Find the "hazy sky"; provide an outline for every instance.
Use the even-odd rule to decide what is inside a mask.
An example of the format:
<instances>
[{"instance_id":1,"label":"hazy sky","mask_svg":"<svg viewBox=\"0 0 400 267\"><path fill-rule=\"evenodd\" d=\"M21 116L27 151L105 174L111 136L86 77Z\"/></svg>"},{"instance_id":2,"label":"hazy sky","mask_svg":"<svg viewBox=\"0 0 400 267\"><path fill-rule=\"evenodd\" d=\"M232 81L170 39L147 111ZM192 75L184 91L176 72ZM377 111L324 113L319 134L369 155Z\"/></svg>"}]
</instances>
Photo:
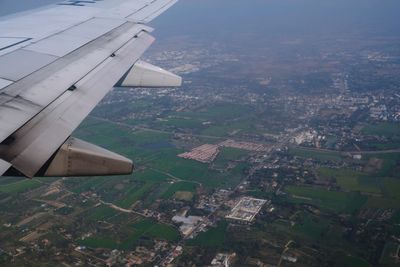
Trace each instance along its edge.
<instances>
[{"instance_id":1,"label":"hazy sky","mask_svg":"<svg viewBox=\"0 0 400 267\"><path fill-rule=\"evenodd\" d=\"M233 34L237 31L257 31L261 34L327 34L340 32L349 33L400 34L400 0L394 0L181 0L178 4L155 21L151 23L159 29L155 34L170 34L221 35ZM51 3L60 2L55 0L0 0L0 15L2 15Z\"/></svg>"},{"instance_id":2,"label":"hazy sky","mask_svg":"<svg viewBox=\"0 0 400 267\"><path fill-rule=\"evenodd\" d=\"M400 33L400 0L395 0L182 0L176 7L164 14L162 18L153 23L159 27L163 26L163 22L168 22L170 28L185 32L196 31L207 33L223 34L228 32L231 34L237 30L242 31L258 31L262 34L277 33L312 33L359 32L376 32L380 34L396 32Z\"/></svg>"}]
</instances>

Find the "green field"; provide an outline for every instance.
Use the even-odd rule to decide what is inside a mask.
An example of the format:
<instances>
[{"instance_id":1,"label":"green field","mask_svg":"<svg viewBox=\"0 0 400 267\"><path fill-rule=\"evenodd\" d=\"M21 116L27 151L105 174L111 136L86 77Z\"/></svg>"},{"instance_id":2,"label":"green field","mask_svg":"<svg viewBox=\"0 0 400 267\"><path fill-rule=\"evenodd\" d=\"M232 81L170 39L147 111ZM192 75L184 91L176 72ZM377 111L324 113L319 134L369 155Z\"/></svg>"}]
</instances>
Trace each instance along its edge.
<instances>
[{"instance_id":1,"label":"green field","mask_svg":"<svg viewBox=\"0 0 400 267\"><path fill-rule=\"evenodd\" d=\"M31 190L38 187L42 185L41 183L35 180L28 179L25 179L7 184L0 185L0 192L6 193L13 194L21 193L26 191Z\"/></svg>"},{"instance_id":2,"label":"green field","mask_svg":"<svg viewBox=\"0 0 400 267\"><path fill-rule=\"evenodd\" d=\"M153 109L157 104L155 100L150 98L137 99L133 102L129 101L125 101L122 106L121 103L109 103L106 105L98 105L95 109L92 114L95 116L103 118L119 118L125 116L130 113L134 113L141 112L147 109ZM127 89L116 88L115 92L126 90Z\"/></svg>"},{"instance_id":3,"label":"green field","mask_svg":"<svg viewBox=\"0 0 400 267\"><path fill-rule=\"evenodd\" d=\"M380 179L373 176L369 176L361 172L355 171L348 169L339 169L323 168L319 168L317 171L318 175L324 179L335 179L337 183L341 188L342 190L347 191L356 191L370 193L378 194L381 192L380 185Z\"/></svg>"},{"instance_id":4,"label":"green field","mask_svg":"<svg viewBox=\"0 0 400 267\"><path fill-rule=\"evenodd\" d=\"M395 139L397 140L393 140L382 142L369 142L367 146L369 148L373 150L385 150L396 149L400 148L400 137L399 137Z\"/></svg>"},{"instance_id":5,"label":"green field","mask_svg":"<svg viewBox=\"0 0 400 267\"><path fill-rule=\"evenodd\" d=\"M368 196L368 199L366 203L365 207L375 209L385 208L390 209L388 208L398 209L400 204L399 205L399 200L393 198L379 197L372 196Z\"/></svg>"},{"instance_id":6,"label":"green field","mask_svg":"<svg viewBox=\"0 0 400 267\"><path fill-rule=\"evenodd\" d=\"M215 168L222 168L220 169L226 168L229 162L239 160L246 157L246 155L247 157L249 152L244 150L233 148L232 148L225 147L220 150L220 152L215 160L213 164Z\"/></svg>"},{"instance_id":7,"label":"green field","mask_svg":"<svg viewBox=\"0 0 400 267\"><path fill-rule=\"evenodd\" d=\"M148 229L145 233L146 236L149 236L157 239L161 239L169 241L177 241L180 236L179 232L174 228L168 225L164 224L155 224L155 225Z\"/></svg>"},{"instance_id":8,"label":"green field","mask_svg":"<svg viewBox=\"0 0 400 267\"><path fill-rule=\"evenodd\" d=\"M253 108L249 106L235 104L229 103L221 103L217 104L213 104L213 106L209 106L201 108L193 112L182 112L176 113L176 116L195 119L200 119L205 121L224 122L231 119L236 119L248 114L249 112L253 111Z\"/></svg>"},{"instance_id":9,"label":"green field","mask_svg":"<svg viewBox=\"0 0 400 267\"><path fill-rule=\"evenodd\" d=\"M143 130L133 131L127 127L118 125L91 117L82 124L76 134L77 136L91 141L133 159L137 169L132 175L119 178L97 177L85 179L67 180L66 183L75 193L79 193L92 190L97 192L107 201L113 201L117 204L127 208L138 200L143 200L145 205L149 205L160 197L169 198L173 196L176 191L194 191L193 183L188 190L179 189L177 185L165 190L167 182L176 178L185 181L194 181L201 185L208 190L227 185L234 186L243 178L242 166L236 167L223 174L218 171L210 169L208 165L191 160L183 159L176 156L184 150L175 148L172 144L172 135L155 131L147 131ZM247 153L239 150L228 149L221 154L220 162L224 163ZM215 110L200 112L204 118L221 110L227 110L226 105Z\"/></svg>"},{"instance_id":10,"label":"green field","mask_svg":"<svg viewBox=\"0 0 400 267\"><path fill-rule=\"evenodd\" d=\"M128 127L120 126L110 122L104 121L90 117L75 131L74 135L81 139L90 141L90 142L101 146L121 154L133 160L138 163L142 161L143 159L152 155L157 151L174 147L169 142L171 135L166 133L162 133L154 131L143 131L145 130L131 131Z\"/></svg>"},{"instance_id":11,"label":"green field","mask_svg":"<svg viewBox=\"0 0 400 267\"><path fill-rule=\"evenodd\" d=\"M371 266L368 262L361 258L353 256L345 255L341 255L335 259L337 259L337 261L335 263L334 267L367 267Z\"/></svg>"},{"instance_id":12,"label":"green field","mask_svg":"<svg viewBox=\"0 0 400 267\"><path fill-rule=\"evenodd\" d=\"M262 129L260 130L256 125L257 119L254 115L254 109L250 106L227 103L219 103L212 106L207 106L196 109L198 110L187 112L176 112L165 118L164 118L162 122L157 124L156 127L162 125L173 126L183 128L188 128L198 134L220 137L226 136L244 131L258 132L266 132ZM202 122L209 122L209 125L203 125Z\"/></svg>"},{"instance_id":13,"label":"green field","mask_svg":"<svg viewBox=\"0 0 400 267\"><path fill-rule=\"evenodd\" d=\"M212 189L223 185L236 179L230 179L230 176L235 176L238 169L231 170L223 175L218 171L213 170L209 168L207 164L200 163L193 160L178 158L176 155L182 151L172 150L168 151L161 151L150 160L146 161L146 166L147 166L155 170L167 173L182 180L189 181L194 181L199 183L208 189Z\"/></svg>"},{"instance_id":14,"label":"green field","mask_svg":"<svg viewBox=\"0 0 400 267\"><path fill-rule=\"evenodd\" d=\"M400 202L400 179L392 178L382 178L383 184L383 188L384 194L386 197L395 198L399 200ZM400 204L399 202L399 206L400 208Z\"/></svg>"},{"instance_id":15,"label":"green field","mask_svg":"<svg viewBox=\"0 0 400 267\"><path fill-rule=\"evenodd\" d=\"M202 135L214 136L221 137L228 136L229 133L233 131L233 130L231 127L227 126L212 126L208 127L201 132Z\"/></svg>"},{"instance_id":16,"label":"green field","mask_svg":"<svg viewBox=\"0 0 400 267\"><path fill-rule=\"evenodd\" d=\"M102 205L94 209L87 217L90 220L98 221L100 220L104 220L118 213L117 211L107 206Z\"/></svg>"},{"instance_id":17,"label":"green field","mask_svg":"<svg viewBox=\"0 0 400 267\"><path fill-rule=\"evenodd\" d=\"M140 167L144 166L154 170L153 172L149 170L134 173L133 178L146 182L151 181L157 182L171 179L167 176L159 173L164 172L183 180L194 181L201 183L205 188L214 188L222 185L228 182L228 178L219 179L219 173L208 169L208 165L191 160L183 159L176 156L185 151L174 148L171 144L171 135L152 131L132 131L127 128L93 118L89 118L79 129L76 133L77 136L95 143L100 144L108 149L115 151L132 159ZM223 110L227 111L231 106L222 105L210 110L206 110L196 113L183 115L190 118L189 115L198 116L207 119ZM94 181L85 181L74 189L75 192L81 192L97 188L98 184L103 182L101 177ZM238 152L228 151L223 153L221 157L235 158ZM225 114L227 117L232 116L229 114ZM159 172L156 176L155 172Z\"/></svg>"},{"instance_id":18,"label":"green field","mask_svg":"<svg viewBox=\"0 0 400 267\"><path fill-rule=\"evenodd\" d=\"M347 169L338 169L320 168L318 171L318 175L325 179L334 178L341 189L348 192L359 192L371 194L368 198L365 207L372 208L392 208L396 209L400 208L400 178L381 177L376 175L371 175Z\"/></svg>"},{"instance_id":19,"label":"green field","mask_svg":"<svg viewBox=\"0 0 400 267\"><path fill-rule=\"evenodd\" d=\"M326 234L328 233L329 229L330 226L328 221L309 214L303 213L299 215L296 221L297 221L293 229L295 232L300 233L309 237L313 239L321 239L326 238Z\"/></svg>"},{"instance_id":20,"label":"green field","mask_svg":"<svg viewBox=\"0 0 400 267\"><path fill-rule=\"evenodd\" d=\"M84 140L88 140L92 143L97 144L108 149L111 149L120 153L126 147L134 144L132 137L132 133L129 129L115 124L110 122L103 121L89 117L88 117L74 133L74 137L75 136Z\"/></svg>"},{"instance_id":21,"label":"green field","mask_svg":"<svg viewBox=\"0 0 400 267\"><path fill-rule=\"evenodd\" d=\"M178 128L187 128L191 130L193 130L200 129L204 127L202 123L205 121L203 120L194 118L190 118L174 116L175 117L170 117L166 118L162 121L160 121L160 125L170 126Z\"/></svg>"},{"instance_id":22,"label":"green field","mask_svg":"<svg viewBox=\"0 0 400 267\"><path fill-rule=\"evenodd\" d=\"M210 247L218 247L222 246L225 240L226 236L226 229L228 225L227 222L221 222L214 228L210 228L208 231L200 233L198 236L193 239L188 241L187 244L193 246L193 245L197 246Z\"/></svg>"},{"instance_id":23,"label":"green field","mask_svg":"<svg viewBox=\"0 0 400 267\"><path fill-rule=\"evenodd\" d=\"M330 252L335 253L336 250L340 252L345 250L349 256L350 253L363 252L355 248L352 242L343 237L344 228L329 216L323 216L315 215L305 211L300 211L291 217L291 221L283 220L277 220L267 226L272 232L277 233L287 240L298 240L301 242L310 242L318 247L326 247Z\"/></svg>"},{"instance_id":24,"label":"green field","mask_svg":"<svg viewBox=\"0 0 400 267\"><path fill-rule=\"evenodd\" d=\"M318 151L306 149L298 148L290 148L289 150L289 154L299 157L304 158L311 158L315 160L322 161L339 161L344 160L339 152L331 151Z\"/></svg>"},{"instance_id":25,"label":"green field","mask_svg":"<svg viewBox=\"0 0 400 267\"><path fill-rule=\"evenodd\" d=\"M336 191L329 191L310 187L300 186L287 186L285 191L291 195L289 199L291 202L298 203L312 204L320 208L325 210L329 210L334 212L353 213L363 206L367 199L367 197L363 196L358 193L353 192L349 193Z\"/></svg>"},{"instance_id":26,"label":"green field","mask_svg":"<svg viewBox=\"0 0 400 267\"><path fill-rule=\"evenodd\" d=\"M248 195L255 198L268 199L272 198L274 195L273 191L272 190L266 191L262 191L259 189L254 189L252 190L247 192Z\"/></svg>"},{"instance_id":27,"label":"green field","mask_svg":"<svg viewBox=\"0 0 400 267\"><path fill-rule=\"evenodd\" d=\"M187 182L181 181L183 182L177 182L170 185L167 190L162 196L162 198L166 199L167 198L172 198L178 190L179 191L184 191L191 192L195 192L197 187L197 184L191 182Z\"/></svg>"},{"instance_id":28,"label":"green field","mask_svg":"<svg viewBox=\"0 0 400 267\"><path fill-rule=\"evenodd\" d=\"M116 249L120 247L120 244L109 237L88 237L90 238L86 238L83 240L78 240L78 243L81 245L93 248L101 248Z\"/></svg>"},{"instance_id":29,"label":"green field","mask_svg":"<svg viewBox=\"0 0 400 267\"><path fill-rule=\"evenodd\" d=\"M362 133L366 134L367 135L375 135L389 137L399 136L400 134L400 123L382 122L383 123L371 124L370 124L366 126L362 129Z\"/></svg>"},{"instance_id":30,"label":"green field","mask_svg":"<svg viewBox=\"0 0 400 267\"><path fill-rule=\"evenodd\" d=\"M94 190L98 190L103 184L108 182L111 179L108 177L91 177L87 178L74 181L71 178L67 183L73 185L73 188L70 189L75 193L81 193L87 191Z\"/></svg>"},{"instance_id":31,"label":"green field","mask_svg":"<svg viewBox=\"0 0 400 267\"><path fill-rule=\"evenodd\" d=\"M133 177L136 181L137 180L145 182L162 182L167 181L171 179L170 177L164 174L151 169L146 169L144 170L136 171L133 173Z\"/></svg>"},{"instance_id":32,"label":"green field","mask_svg":"<svg viewBox=\"0 0 400 267\"><path fill-rule=\"evenodd\" d=\"M383 163L381 168L373 174L378 176L385 177L396 177L400 178L400 153L387 153L385 154L375 154L369 155L366 157L366 161L367 160L371 158L375 158L383 160Z\"/></svg>"},{"instance_id":33,"label":"green field","mask_svg":"<svg viewBox=\"0 0 400 267\"><path fill-rule=\"evenodd\" d=\"M157 157L152 160L147 161L145 165L156 170L165 172L177 177L178 178L184 180L190 180L194 179L197 181L203 177L207 171L208 167L206 164L200 163L193 160L190 160L177 157L177 155L183 151L172 150L167 151L161 151L157 153Z\"/></svg>"},{"instance_id":34,"label":"green field","mask_svg":"<svg viewBox=\"0 0 400 267\"><path fill-rule=\"evenodd\" d=\"M392 241L387 241L389 242L386 242L383 252L380 259L380 265L382 266L389 267L393 267L398 266L398 263L397 263L395 258L392 255L396 254L397 250L398 244Z\"/></svg>"},{"instance_id":35,"label":"green field","mask_svg":"<svg viewBox=\"0 0 400 267\"><path fill-rule=\"evenodd\" d=\"M334 246L350 246L350 244L345 240L342 237L343 228L327 218L319 216L304 212L300 212L295 219L295 225L291 229L292 233L303 238L310 239L314 242L318 243L322 243L327 246L333 245Z\"/></svg>"},{"instance_id":36,"label":"green field","mask_svg":"<svg viewBox=\"0 0 400 267\"><path fill-rule=\"evenodd\" d=\"M160 224L152 220L148 219L144 219L140 221L133 224L132 227L133 232L121 245L121 247L126 248L131 247L133 243L135 243L140 237L145 236L170 241L174 241L178 239L180 235L177 229L176 229L171 226L164 224Z\"/></svg>"},{"instance_id":37,"label":"green field","mask_svg":"<svg viewBox=\"0 0 400 267\"><path fill-rule=\"evenodd\" d=\"M385 178L380 178L382 189L382 196L380 197L371 196L369 197L367 202L366 207L371 208L385 208L400 209L400 179L395 178L383 177Z\"/></svg>"},{"instance_id":38,"label":"green field","mask_svg":"<svg viewBox=\"0 0 400 267\"><path fill-rule=\"evenodd\" d=\"M90 237L83 240L78 240L79 244L94 248L126 249L131 249L135 247L139 239L143 237L148 237L170 241L176 241L180 236L178 230L171 226L165 224L161 224L149 219L143 219L131 225L131 226L124 231L124 235L119 237L110 234L108 235L102 234L104 235L94 236Z\"/></svg>"},{"instance_id":39,"label":"green field","mask_svg":"<svg viewBox=\"0 0 400 267\"><path fill-rule=\"evenodd\" d=\"M146 182L148 183L144 183L140 188L134 187L132 188L127 191L125 197L117 201L116 204L124 208L128 208L137 201L141 199L148 193L150 192L155 185L153 182Z\"/></svg>"},{"instance_id":40,"label":"green field","mask_svg":"<svg viewBox=\"0 0 400 267\"><path fill-rule=\"evenodd\" d=\"M248 164L246 163L239 163L233 168L226 172L220 173L222 172L213 171L209 173L213 179L219 182L219 186L222 186L226 188L232 188L239 184L242 179L246 176L246 172L248 168Z\"/></svg>"}]
</instances>

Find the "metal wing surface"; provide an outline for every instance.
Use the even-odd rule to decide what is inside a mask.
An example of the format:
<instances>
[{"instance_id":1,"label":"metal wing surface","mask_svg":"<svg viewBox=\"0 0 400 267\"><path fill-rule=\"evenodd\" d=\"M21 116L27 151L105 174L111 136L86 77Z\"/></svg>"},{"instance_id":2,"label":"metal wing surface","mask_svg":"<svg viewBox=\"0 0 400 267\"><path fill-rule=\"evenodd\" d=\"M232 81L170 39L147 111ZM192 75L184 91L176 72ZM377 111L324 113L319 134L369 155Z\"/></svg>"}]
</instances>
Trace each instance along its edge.
<instances>
[{"instance_id":1,"label":"metal wing surface","mask_svg":"<svg viewBox=\"0 0 400 267\"><path fill-rule=\"evenodd\" d=\"M123 174L132 172L133 166L131 161L121 156L69 136L81 122L122 77L128 77L123 82L123 86L180 86L181 78L159 68L138 60L155 39L149 33L153 30L145 24L173 5L177 0L96 0L75 1L71 0L39 9L0 18L0 175L45 176L67 176Z\"/></svg>"}]
</instances>

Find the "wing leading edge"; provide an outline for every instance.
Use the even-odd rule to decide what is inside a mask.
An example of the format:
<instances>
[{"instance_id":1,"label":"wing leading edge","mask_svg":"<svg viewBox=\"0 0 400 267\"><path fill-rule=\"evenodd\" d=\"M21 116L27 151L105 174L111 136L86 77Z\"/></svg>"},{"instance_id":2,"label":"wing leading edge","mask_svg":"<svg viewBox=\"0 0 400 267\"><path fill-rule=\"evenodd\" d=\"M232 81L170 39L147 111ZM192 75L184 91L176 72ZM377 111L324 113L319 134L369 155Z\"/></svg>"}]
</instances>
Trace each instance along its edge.
<instances>
[{"instance_id":1,"label":"wing leading edge","mask_svg":"<svg viewBox=\"0 0 400 267\"><path fill-rule=\"evenodd\" d=\"M179 76L138 60L155 39L149 34L152 30L141 22L148 22L174 4L175 0L130 1L116 0L105 0L86 7L87 1L67 1L53 8L37 11L48 14L57 14L60 9L83 12L77 17L86 19L72 26L69 22L57 22L61 27L47 36L29 37L35 42L26 41L12 46L15 39L9 40L0 52L0 175L22 175L27 177L42 176L78 176L128 174L133 171L133 164L131 160L106 150L69 136L90 112L113 87L118 81L127 86L153 87L178 86L182 83ZM28 13L20 17L20 21L32 19L37 15ZM17 18L10 19L16 24L14 28L23 31ZM9 20L0 21L0 30L5 24L10 26ZM25 58L26 64L22 69L18 67ZM0 31L0 45L2 40Z\"/></svg>"}]
</instances>

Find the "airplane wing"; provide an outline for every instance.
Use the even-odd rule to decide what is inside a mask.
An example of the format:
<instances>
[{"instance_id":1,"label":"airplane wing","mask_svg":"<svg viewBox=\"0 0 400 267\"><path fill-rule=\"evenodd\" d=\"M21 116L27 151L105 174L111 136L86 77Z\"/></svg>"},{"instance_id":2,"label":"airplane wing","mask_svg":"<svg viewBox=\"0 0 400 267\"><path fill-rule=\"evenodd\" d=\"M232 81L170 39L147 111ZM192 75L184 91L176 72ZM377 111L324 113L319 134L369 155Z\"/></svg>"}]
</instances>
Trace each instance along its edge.
<instances>
[{"instance_id":1,"label":"airplane wing","mask_svg":"<svg viewBox=\"0 0 400 267\"><path fill-rule=\"evenodd\" d=\"M152 87L165 86L180 86L181 78L169 72L139 60L142 55L155 39L150 35L152 28L144 25L173 5L177 0L87 0L81 1L69 0L51 6L0 18L0 175L13 175L30 177L39 176L79 176L125 174L133 172L133 164L129 159L70 136L82 121L101 100L118 82L124 86Z\"/></svg>"}]
</instances>

